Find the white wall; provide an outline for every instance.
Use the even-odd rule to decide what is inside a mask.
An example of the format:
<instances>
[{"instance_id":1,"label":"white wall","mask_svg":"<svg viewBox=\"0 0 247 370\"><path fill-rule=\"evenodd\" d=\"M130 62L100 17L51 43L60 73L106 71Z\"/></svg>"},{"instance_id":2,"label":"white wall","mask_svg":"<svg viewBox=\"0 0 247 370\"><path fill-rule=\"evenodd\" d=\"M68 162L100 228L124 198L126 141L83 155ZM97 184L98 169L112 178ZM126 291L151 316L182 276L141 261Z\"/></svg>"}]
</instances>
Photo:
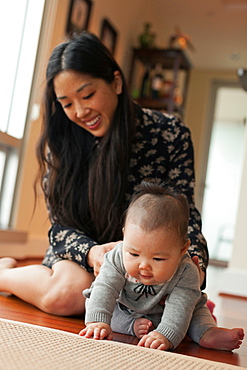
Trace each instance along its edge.
<instances>
[{"instance_id":1,"label":"white wall","mask_svg":"<svg viewBox=\"0 0 247 370\"><path fill-rule=\"evenodd\" d=\"M221 280L222 292L230 294L243 296L247 297L247 228L246 224L247 220L247 154L247 127L245 127L245 148L244 161L242 175L241 192L238 206L237 223L234 240L232 257L230 261L229 266L222 275Z\"/></svg>"}]
</instances>

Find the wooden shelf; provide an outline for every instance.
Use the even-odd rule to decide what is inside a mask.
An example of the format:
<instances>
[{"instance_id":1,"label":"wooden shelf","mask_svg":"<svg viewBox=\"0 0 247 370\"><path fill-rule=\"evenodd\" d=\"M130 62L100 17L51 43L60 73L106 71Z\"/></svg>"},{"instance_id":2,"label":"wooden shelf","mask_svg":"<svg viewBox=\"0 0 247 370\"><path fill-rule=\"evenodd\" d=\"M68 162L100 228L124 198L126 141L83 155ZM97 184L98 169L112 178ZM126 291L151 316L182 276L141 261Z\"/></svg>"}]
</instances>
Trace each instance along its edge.
<instances>
[{"instance_id":1,"label":"wooden shelf","mask_svg":"<svg viewBox=\"0 0 247 370\"><path fill-rule=\"evenodd\" d=\"M157 99L145 98L139 98L134 100L144 108L146 108L158 110L167 110L167 106L168 107L170 102L169 98L161 98ZM173 106L173 111L182 114L183 111L182 106L177 106L175 103Z\"/></svg>"},{"instance_id":2,"label":"wooden shelf","mask_svg":"<svg viewBox=\"0 0 247 370\"><path fill-rule=\"evenodd\" d=\"M187 70L191 69L191 64L186 55L184 51L180 49L149 49L145 48L139 49L134 48L133 51L133 56L141 61L145 64L150 64L153 69L157 63L161 63L164 69L174 69L175 64L176 60L179 64L179 69Z\"/></svg>"},{"instance_id":3,"label":"wooden shelf","mask_svg":"<svg viewBox=\"0 0 247 370\"><path fill-rule=\"evenodd\" d=\"M142 107L153 109L166 111L170 114L177 112L182 116L183 114L187 92L189 77L189 73L192 66L184 51L180 49L152 49L144 48L140 49L134 48L133 50L129 81L130 90L133 94L133 99L137 101ZM148 65L152 71L158 63L161 65L163 70L169 70L172 77L170 83L170 89L168 92L168 97L162 97L155 99L148 97L138 96L141 89L140 82L138 83L138 87L136 87L134 81L137 74L140 74L140 63L143 70L143 76ZM176 101L176 94L175 90L177 86L181 72L184 74L184 79L181 87L180 85L179 87L181 91L182 98L182 102L179 106ZM139 63L139 67L136 67ZM134 89L136 93L133 93Z\"/></svg>"}]
</instances>

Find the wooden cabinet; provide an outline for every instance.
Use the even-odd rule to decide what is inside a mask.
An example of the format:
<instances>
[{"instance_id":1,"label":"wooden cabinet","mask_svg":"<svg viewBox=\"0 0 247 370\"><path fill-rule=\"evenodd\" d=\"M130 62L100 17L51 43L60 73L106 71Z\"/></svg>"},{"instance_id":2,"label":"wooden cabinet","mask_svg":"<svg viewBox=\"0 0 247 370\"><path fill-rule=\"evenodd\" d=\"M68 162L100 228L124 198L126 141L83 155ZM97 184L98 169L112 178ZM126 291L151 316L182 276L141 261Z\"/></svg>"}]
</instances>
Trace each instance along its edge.
<instances>
[{"instance_id":1,"label":"wooden cabinet","mask_svg":"<svg viewBox=\"0 0 247 370\"><path fill-rule=\"evenodd\" d=\"M191 68L191 64L183 50L179 49L133 49L133 54L130 68L129 85L132 98L138 102L143 107L165 111L170 114L176 112L182 116L185 104L189 79L189 73ZM157 74L158 67L162 72L162 85L159 86L160 90L154 94L152 83L155 78L155 74L160 76L160 70ZM144 88L143 83L150 84Z\"/></svg>"}]
</instances>

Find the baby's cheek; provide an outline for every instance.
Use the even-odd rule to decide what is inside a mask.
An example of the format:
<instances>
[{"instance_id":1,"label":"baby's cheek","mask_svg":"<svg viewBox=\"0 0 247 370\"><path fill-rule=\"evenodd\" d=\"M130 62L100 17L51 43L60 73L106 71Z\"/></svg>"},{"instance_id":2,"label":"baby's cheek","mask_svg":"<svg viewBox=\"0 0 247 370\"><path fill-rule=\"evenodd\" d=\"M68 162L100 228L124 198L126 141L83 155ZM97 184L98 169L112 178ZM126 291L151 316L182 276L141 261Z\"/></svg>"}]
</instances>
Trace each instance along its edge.
<instances>
[{"instance_id":1,"label":"baby's cheek","mask_svg":"<svg viewBox=\"0 0 247 370\"><path fill-rule=\"evenodd\" d=\"M128 263L128 262L127 260L125 267L126 271L130 276L135 277L135 276L137 272L137 268L135 264L133 263Z\"/></svg>"}]
</instances>

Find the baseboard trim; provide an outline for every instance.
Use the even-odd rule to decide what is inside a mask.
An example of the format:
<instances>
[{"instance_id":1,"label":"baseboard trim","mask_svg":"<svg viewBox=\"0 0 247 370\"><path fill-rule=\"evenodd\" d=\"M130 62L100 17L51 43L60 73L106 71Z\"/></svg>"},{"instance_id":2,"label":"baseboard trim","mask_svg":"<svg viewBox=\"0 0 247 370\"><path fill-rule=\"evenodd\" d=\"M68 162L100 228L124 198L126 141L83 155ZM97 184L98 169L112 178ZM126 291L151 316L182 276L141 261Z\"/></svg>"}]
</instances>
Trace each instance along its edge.
<instances>
[{"instance_id":1,"label":"baseboard trim","mask_svg":"<svg viewBox=\"0 0 247 370\"><path fill-rule=\"evenodd\" d=\"M243 300L247 300L247 296L242 296L231 294L223 293L219 293L219 297L220 296L224 298L238 299Z\"/></svg>"},{"instance_id":2,"label":"baseboard trim","mask_svg":"<svg viewBox=\"0 0 247 370\"><path fill-rule=\"evenodd\" d=\"M0 257L4 257L7 256L15 258L20 259L35 257L39 257L44 256L46 250L48 246L48 241L47 237L29 237L27 241L25 243L21 242L8 242L2 243L1 241L0 250Z\"/></svg>"},{"instance_id":3,"label":"baseboard trim","mask_svg":"<svg viewBox=\"0 0 247 370\"><path fill-rule=\"evenodd\" d=\"M214 259L209 259L209 265L215 266L218 267L228 267L228 263L229 262L220 260Z\"/></svg>"},{"instance_id":4,"label":"baseboard trim","mask_svg":"<svg viewBox=\"0 0 247 370\"><path fill-rule=\"evenodd\" d=\"M23 243L27 242L28 233L26 231L22 231L9 229L0 229L0 242L9 243Z\"/></svg>"},{"instance_id":5,"label":"baseboard trim","mask_svg":"<svg viewBox=\"0 0 247 370\"><path fill-rule=\"evenodd\" d=\"M222 294L224 294L243 297L247 297L247 271L243 270L239 270L228 268L227 268L222 271L221 278L220 286L221 288L220 290Z\"/></svg>"}]
</instances>

